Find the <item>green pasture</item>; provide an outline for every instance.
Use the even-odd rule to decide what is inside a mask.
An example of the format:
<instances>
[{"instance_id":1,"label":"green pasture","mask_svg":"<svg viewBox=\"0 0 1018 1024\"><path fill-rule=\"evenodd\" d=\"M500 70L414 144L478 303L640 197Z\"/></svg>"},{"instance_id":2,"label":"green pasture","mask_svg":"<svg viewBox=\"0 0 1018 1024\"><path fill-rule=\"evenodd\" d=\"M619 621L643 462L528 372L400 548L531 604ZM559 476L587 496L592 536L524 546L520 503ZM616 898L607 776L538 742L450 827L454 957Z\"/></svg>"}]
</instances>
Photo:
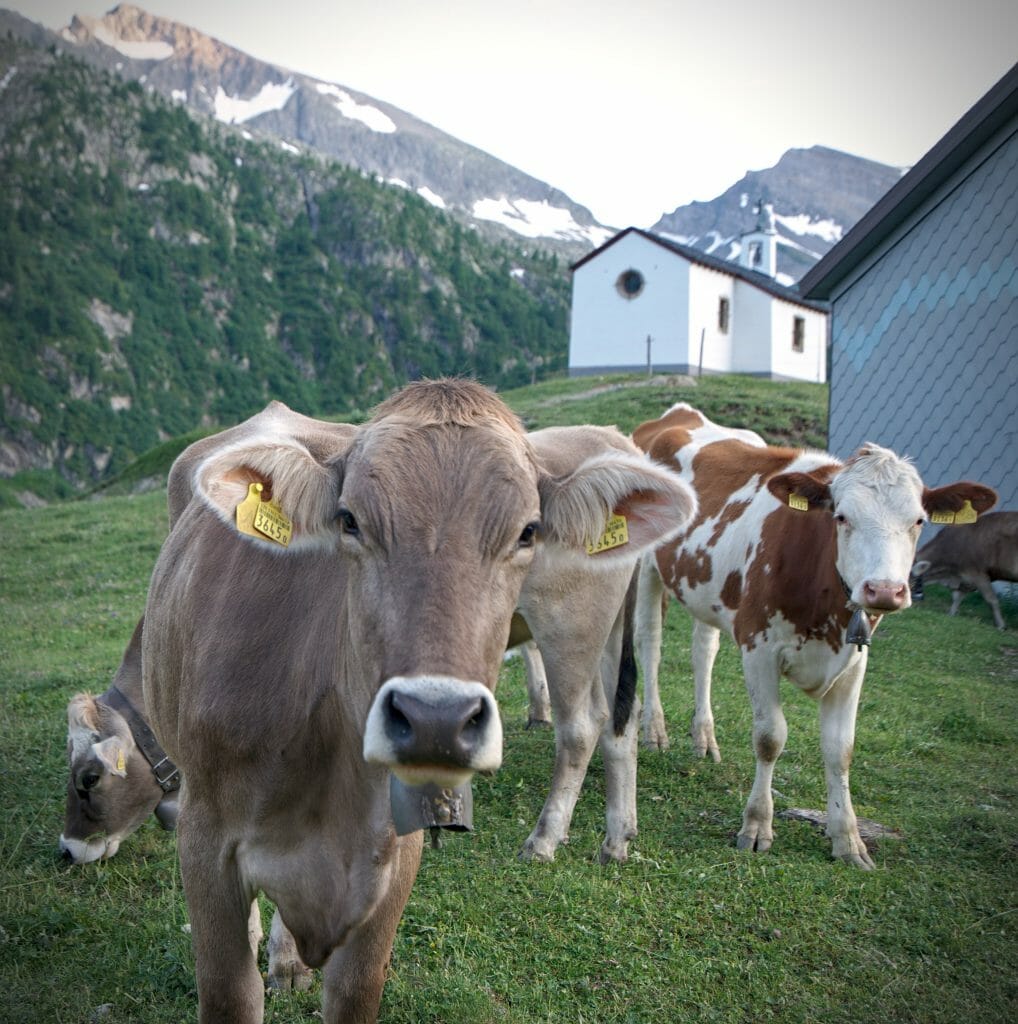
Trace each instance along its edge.
<instances>
[{"instance_id":1,"label":"green pasture","mask_svg":"<svg viewBox=\"0 0 1018 1024\"><path fill-rule=\"evenodd\" d=\"M763 856L738 852L733 843L752 778L751 717L735 649L724 642L716 668L715 709L722 764L694 760L685 734L693 705L688 665L689 621L675 604L667 617L661 688L673 744L668 752L640 751L640 832L625 866L596 863L603 827L603 777L595 755L566 846L553 864L523 864L515 857L544 803L554 757L550 731L527 731L521 660L507 661L498 693L506 727L505 764L496 776L475 782L475 831L428 850L399 930L380 1017L383 1024L722 1022L990 1024L1018 1019L1018 606L1004 604L1011 630L1000 634L977 595L950 619L947 592L931 586L925 603L884 622L876 634L859 716L853 786L857 813L898 832L875 847L876 871L864 872L830 861L828 840L804 820L778 820L775 847ZM148 579L166 529L164 491L0 513L0 1021L22 1024L185 1024L197 1019L186 911L173 838L150 820L110 862L67 868L56 853L64 805L66 702L75 691L105 689L143 605ZM788 685L784 689L790 739L775 774L776 808L824 808L815 705ZM267 1022L314 1021L320 995L317 984L309 993L277 995L266 1001ZM631 430L617 390L599 393L605 419ZM520 410L532 422L557 405ZM795 418L773 402L772 415Z\"/></svg>"}]
</instances>

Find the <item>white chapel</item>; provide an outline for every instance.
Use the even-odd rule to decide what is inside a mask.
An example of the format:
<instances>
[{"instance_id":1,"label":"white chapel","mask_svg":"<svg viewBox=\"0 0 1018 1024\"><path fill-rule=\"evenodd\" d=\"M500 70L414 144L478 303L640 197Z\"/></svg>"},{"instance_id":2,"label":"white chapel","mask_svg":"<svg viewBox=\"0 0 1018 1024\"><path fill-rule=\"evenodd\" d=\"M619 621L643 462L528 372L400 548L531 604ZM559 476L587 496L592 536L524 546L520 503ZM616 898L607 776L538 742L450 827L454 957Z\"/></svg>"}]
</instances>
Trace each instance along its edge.
<instances>
[{"instance_id":1,"label":"white chapel","mask_svg":"<svg viewBox=\"0 0 1018 1024\"><path fill-rule=\"evenodd\" d=\"M573 265L569 360L570 376L648 370L676 373L741 373L768 378L825 382L827 370L827 305L803 299L796 290L776 282L777 237L770 206L761 202L756 227L742 236L738 263L723 260L639 228L626 228Z\"/></svg>"}]
</instances>

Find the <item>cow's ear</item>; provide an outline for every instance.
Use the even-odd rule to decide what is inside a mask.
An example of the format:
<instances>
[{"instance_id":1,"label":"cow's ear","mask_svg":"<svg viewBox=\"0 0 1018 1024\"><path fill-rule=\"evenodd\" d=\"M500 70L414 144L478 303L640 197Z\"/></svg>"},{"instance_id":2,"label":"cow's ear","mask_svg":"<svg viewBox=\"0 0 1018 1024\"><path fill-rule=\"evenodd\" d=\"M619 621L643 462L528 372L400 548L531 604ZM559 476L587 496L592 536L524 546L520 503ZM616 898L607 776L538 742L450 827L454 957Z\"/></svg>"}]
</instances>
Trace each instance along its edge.
<instances>
[{"instance_id":1,"label":"cow's ear","mask_svg":"<svg viewBox=\"0 0 1018 1024\"><path fill-rule=\"evenodd\" d=\"M832 508L832 500L829 485L824 481L810 474L801 472L792 472L776 475L767 481L768 490L783 504L798 511L828 510Z\"/></svg>"},{"instance_id":2,"label":"cow's ear","mask_svg":"<svg viewBox=\"0 0 1018 1024\"><path fill-rule=\"evenodd\" d=\"M998 499L997 491L980 484L966 481L931 489L923 487L922 504L933 522L952 523L972 522L978 515L987 511L995 505Z\"/></svg>"},{"instance_id":3,"label":"cow's ear","mask_svg":"<svg viewBox=\"0 0 1018 1024\"><path fill-rule=\"evenodd\" d=\"M587 460L565 477L542 476L539 481L541 504L541 533L545 542L583 560L587 564L604 566L635 559L645 550L666 541L685 527L696 511L697 503L693 492L677 475L642 455L610 451Z\"/></svg>"},{"instance_id":4,"label":"cow's ear","mask_svg":"<svg viewBox=\"0 0 1018 1024\"><path fill-rule=\"evenodd\" d=\"M126 777L126 771L127 761L135 747L133 739L128 732L128 736L114 735L92 745L92 753L108 772L119 777Z\"/></svg>"},{"instance_id":5,"label":"cow's ear","mask_svg":"<svg viewBox=\"0 0 1018 1024\"><path fill-rule=\"evenodd\" d=\"M337 448L329 452L313 452L295 439L274 439L243 443L212 454L196 468L194 492L215 510L224 521L238 531L277 549L333 544L335 540L334 520L341 483L343 458L352 438L337 440Z\"/></svg>"},{"instance_id":6,"label":"cow's ear","mask_svg":"<svg viewBox=\"0 0 1018 1024\"><path fill-rule=\"evenodd\" d=\"M91 733L98 733L99 727L99 713L95 699L92 695L83 692L74 695L69 702L67 710L69 732L82 731L87 731Z\"/></svg>"}]
</instances>

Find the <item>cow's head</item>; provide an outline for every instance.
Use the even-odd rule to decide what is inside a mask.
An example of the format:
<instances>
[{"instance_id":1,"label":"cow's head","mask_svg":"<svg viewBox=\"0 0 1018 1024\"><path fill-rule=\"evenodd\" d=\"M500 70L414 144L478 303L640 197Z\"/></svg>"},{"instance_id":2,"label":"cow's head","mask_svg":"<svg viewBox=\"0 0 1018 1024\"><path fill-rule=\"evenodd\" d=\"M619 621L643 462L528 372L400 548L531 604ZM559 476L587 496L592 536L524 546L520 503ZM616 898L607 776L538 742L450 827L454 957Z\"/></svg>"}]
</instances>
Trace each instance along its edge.
<instances>
[{"instance_id":1,"label":"cow's head","mask_svg":"<svg viewBox=\"0 0 1018 1024\"><path fill-rule=\"evenodd\" d=\"M296 438L256 440L211 457L198 468L196 483L228 520L253 480L259 481L293 527L290 545L274 547L280 559L314 548L340 561L346 589L346 610L340 633L346 704L362 733L364 759L387 768L408 785L452 787L479 771L492 772L501 763L503 734L493 693L514 609L538 546L567 558L630 558L680 530L693 510L693 497L677 476L639 456L608 450L553 478L543 471L516 416L492 392L468 380L413 383L380 406L369 424L317 452ZM613 511L627 517L629 540L626 551L587 556L586 545L599 537Z\"/></svg>"},{"instance_id":2,"label":"cow's head","mask_svg":"<svg viewBox=\"0 0 1018 1024\"><path fill-rule=\"evenodd\" d=\"M73 863L82 864L114 856L123 840L134 832L154 810L165 827L174 827L176 816L176 793L167 796L156 782L148 763L136 745L127 723L119 713L88 694L77 694L68 705L68 755L69 769L65 821L59 844L62 854Z\"/></svg>"},{"instance_id":3,"label":"cow's head","mask_svg":"<svg viewBox=\"0 0 1018 1024\"><path fill-rule=\"evenodd\" d=\"M911 604L909 577L919 535L929 517L964 511L974 516L991 508L998 497L992 489L976 483L962 482L934 489L925 488L913 464L889 450L868 442L842 466L831 465L815 473L790 472L776 476L767 483L772 494L785 504L811 512L820 511L833 516L837 539L837 568L854 605L873 615L905 609Z\"/></svg>"}]
</instances>

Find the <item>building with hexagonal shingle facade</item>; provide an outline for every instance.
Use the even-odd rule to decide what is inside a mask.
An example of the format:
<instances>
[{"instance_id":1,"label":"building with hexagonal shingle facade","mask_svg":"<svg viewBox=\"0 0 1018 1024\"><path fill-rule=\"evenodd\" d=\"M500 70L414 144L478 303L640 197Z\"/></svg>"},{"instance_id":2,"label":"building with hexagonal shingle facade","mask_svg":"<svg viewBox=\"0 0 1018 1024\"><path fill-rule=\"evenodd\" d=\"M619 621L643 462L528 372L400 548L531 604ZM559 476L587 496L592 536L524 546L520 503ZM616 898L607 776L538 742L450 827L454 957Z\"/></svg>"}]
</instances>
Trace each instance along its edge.
<instances>
[{"instance_id":1,"label":"building with hexagonal shingle facade","mask_svg":"<svg viewBox=\"0 0 1018 1024\"><path fill-rule=\"evenodd\" d=\"M804 297L831 303L829 448L844 458L867 439L911 456L928 486L967 478L981 481L998 489L1001 509L1018 509L1018 64L949 131L799 283Z\"/></svg>"}]
</instances>

